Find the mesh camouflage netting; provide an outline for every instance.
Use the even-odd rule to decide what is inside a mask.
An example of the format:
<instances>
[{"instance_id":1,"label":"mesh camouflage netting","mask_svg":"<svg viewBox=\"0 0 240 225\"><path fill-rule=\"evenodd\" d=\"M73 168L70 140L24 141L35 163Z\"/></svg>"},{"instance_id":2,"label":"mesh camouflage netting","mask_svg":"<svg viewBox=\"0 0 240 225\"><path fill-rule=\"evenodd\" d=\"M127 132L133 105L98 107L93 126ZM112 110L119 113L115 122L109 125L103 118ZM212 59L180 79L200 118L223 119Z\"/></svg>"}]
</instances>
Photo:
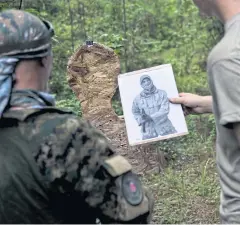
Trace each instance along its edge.
<instances>
[{"instance_id":1,"label":"mesh camouflage netting","mask_svg":"<svg viewBox=\"0 0 240 225\"><path fill-rule=\"evenodd\" d=\"M69 60L67 70L68 82L71 88L74 92L81 103L83 117L89 120L93 125L104 133L109 139L114 148L120 154L128 159L133 166L134 172L141 174L145 172L158 172L166 166L166 160L162 152L156 151L155 145L148 144L134 147L130 147L128 144L125 124L124 120L119 118L114 111L111 104L111 100L117 88L117 77L120 71L120 64L118 56L114 52L113 50L99 44L94 43L90 48L86 45L79 47Z\"/></svg>"}]
</instances>

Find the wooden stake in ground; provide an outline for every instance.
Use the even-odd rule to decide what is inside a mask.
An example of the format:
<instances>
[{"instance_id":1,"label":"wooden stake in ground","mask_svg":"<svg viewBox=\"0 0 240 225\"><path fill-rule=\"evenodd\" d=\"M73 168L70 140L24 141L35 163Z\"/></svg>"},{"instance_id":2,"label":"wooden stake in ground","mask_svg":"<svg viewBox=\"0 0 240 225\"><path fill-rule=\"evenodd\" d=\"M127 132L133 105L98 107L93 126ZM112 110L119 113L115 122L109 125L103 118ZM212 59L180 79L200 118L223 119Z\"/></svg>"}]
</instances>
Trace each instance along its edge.
<instances>
[{"instance_id":1,"label":"wooden stake in ground","mask_svg":"<svg viewBox=\"0 0 240 225\"><path fill-rule=\"evenodd\" d=\"M82 112L84 118L90 121L93 125L104 133L116 151L120 154L128 159L134 168L134 172L141 174L145 172L160 172L166 165L166 160L163 153L156 150L156 145L152 144L146 144L144 145L131 147L128 145L126 129L124 119L117 116L112 107L111 100L117 88L117 77L120 72L120 64L119 59L112 49L102 45L95 43L91 46L85 45L79 47L69 60L67 68L67 76L69 85L74 92L81 103Z\"/></svg>"}]
</instances>

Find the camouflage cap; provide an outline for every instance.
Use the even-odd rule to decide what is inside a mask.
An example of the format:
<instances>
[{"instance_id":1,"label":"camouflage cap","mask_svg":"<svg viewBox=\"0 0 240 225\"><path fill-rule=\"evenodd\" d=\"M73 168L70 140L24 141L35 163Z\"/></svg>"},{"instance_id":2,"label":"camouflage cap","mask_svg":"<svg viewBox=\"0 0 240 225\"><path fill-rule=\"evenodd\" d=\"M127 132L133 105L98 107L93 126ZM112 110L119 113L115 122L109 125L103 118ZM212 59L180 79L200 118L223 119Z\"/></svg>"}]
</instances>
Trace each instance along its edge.
<instances>
[{"instance_id":1,"label":"camouflage cap","mask_svg":"<svg viewBox=\"0 0 240 225\"><path fill-rule=\"evenodd\" d=\"M35 16L30 13L24 11L18 10L7 10L0 13L0 57L7 56L13 56L19 58L29 58L42 57L48 55L51 51L51 37L55 34L52 26L48 21L42 20Z\"/></svg>"}]
</instances>

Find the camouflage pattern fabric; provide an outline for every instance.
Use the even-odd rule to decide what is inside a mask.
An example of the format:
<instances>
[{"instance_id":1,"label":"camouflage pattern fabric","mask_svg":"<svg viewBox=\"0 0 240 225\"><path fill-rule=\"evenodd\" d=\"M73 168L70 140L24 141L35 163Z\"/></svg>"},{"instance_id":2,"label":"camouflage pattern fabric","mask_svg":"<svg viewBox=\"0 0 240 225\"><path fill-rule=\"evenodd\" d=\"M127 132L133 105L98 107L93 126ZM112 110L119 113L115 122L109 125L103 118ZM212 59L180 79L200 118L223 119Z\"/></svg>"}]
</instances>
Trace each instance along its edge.
<instances>
[{"instance_id":1,"label":"camouflage pattern fabric","mask_svg":"<svg viewBox=\"0 0 240 225\"><path fill-rule=\"evenodd\" d=\"M52 54L51 49L51 38L54 34L53 28L49 22L40 19L30 13L18 10L8 10L0 13L0 119L4 111L7 107L9 102L12 90L15 80L15 75L14 73L16 66L20 59L31 59L35 58L42 57Z\"/></svg>"},{"instance_id":2,"label":"camouflage pattern fabric","mask_svg":"<svg viewBox=\"0 0 240 225\"><path fill-rule=\"evenodd\" d=\"M0 118L1 118L3 113L9 102L10 97L13 84L15 77L14 71L18 61L20 61L18 59L14 58L0 58Z\"/></svg>"},{"instance_id":3,"label":"camouflage pattern fabric","mask_svg":"<svg viewBox=\"0 0 240 225\"><path fill-rule=\"evenodd\" d=\"M25 89L23 90L13 90L11 94L10 107L19 108L43 108L49 106L54 106L55 104L55 100L54 96L48 93L44 92L37 91L30 89Z\"/></svg>"},{"instance_id":4,"label":"camouflage pattern fabric","mask_svg":"<svg viewBox=\"0 0 240 225\"><path fill-rule=\"evenodd\" d=\"M51 50L51 37L55 34L52 25L48 22L44 20L41 20L37 17L27 12L19 10L7 10L0 13L0 57L4 57L8 56L20 58L30 58L43 57L50 54Z\"/></svg>"},{"instance_id":5,"label":"camouflage pattern fabric","mask_svg":"<svg viewBox=\"0 0 240 225\"><path fill-rule=\"evenodd\" d=\"M4 114L5 123L6 127L2 124L1 130L11 132L17 129L21 135L21 141L25 141L31 148L33 163L21 155L16 159L24 166L15 172L15 176L7 175L13 184L26 183L23 188L25 194L23 195L15 190L14 194L9 191L9 195L3 198L9 198L9 203L2 204L0 208L0 220L3 209L7 210L11 202L14 202L17 207L14 212L9 211L8 220L9 223L55 223L95 223L97 217L103 223L150 223L153 205L153 200L150 193L141 184L138 177L132 173L131 167L124 158L116 154L103 134L98 131L86 121L78 119L74 114L63 112L52 107L51 109L46 107L45 109L11 110ZM38 164L39 174L32 174L35 169L34 163ZM25 213L21 206L25 206L32 205ZM8 124L12 124L15 118L17 125L10 128ZM32 216L26 218L20 217L22 213ZM16 139L10 135L9 141ZM2 168L0 175L7 169ZM4 194L0 188L0 196ZM14 166L9 162L8 167ZM30 168L23 168L28 164ZM30 188L34 186L34 193ZM7 223L2 218L2 223ZM45 193L43 199L41 193ZM12 213L17 215L11 217Z\"/></svg>"}]
</instances>

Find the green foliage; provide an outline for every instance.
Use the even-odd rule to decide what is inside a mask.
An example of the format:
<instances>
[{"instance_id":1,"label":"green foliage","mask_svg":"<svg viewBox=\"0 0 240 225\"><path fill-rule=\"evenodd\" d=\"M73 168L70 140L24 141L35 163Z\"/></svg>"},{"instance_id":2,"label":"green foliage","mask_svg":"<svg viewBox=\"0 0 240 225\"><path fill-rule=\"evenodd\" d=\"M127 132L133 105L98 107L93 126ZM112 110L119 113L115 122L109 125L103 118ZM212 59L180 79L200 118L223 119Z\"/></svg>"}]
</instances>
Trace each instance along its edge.
<instances>
[{"instance_id":1,"label":"green foliage","mask_svg":"<svg viewBox=\"0 0 240 225\"><path fill-rule=\"evenodd\" d=\"M114 100L113 102L112 100L112 104L114 111L115 109L116 114L120 116L121 115L123 115L123 111L121 103L118 101Z\"/></svg>"},{"instance_id":2,"label":"green foliage","mask_svg":"<svg viewBox=\"0 0 240 225\"><path fill-rule=\"evenodd\" d=\"M74 112L80 117L82 116L80 104L78 100L77 100L75 96L73 96L73 97L69 99L65 99L59 100L56 102L56 106L63 109L67 109L72 111Z\"/></svg>"},{"instance_id":3,"label":"green foliage","mask_svg":"<svg viewBox=\"0 0 240 225\"><path fill-rule=\"evenodd\" d=\"M194 158L187 163L182 164L180 170L172 167L167 168L160 178L156 175L150 175L143 178L143 180L150 188L155 195L155 200L157 203L155 207L155 212L153 220L154 223L163 224L196 224L201 223L208 224L219 223L219 215L218 211L219 207L219 202L220 190L215 167L215 159L213 158L205 159L200 162L197 158L198 154L193 154ZM202 149L203 153L207 154L204 149ZM199 147L203 147L203 145L198 145Z\"/></svg>"},{"instance_id":4,"label":"green foliage","mask_svg":"<svg viewBox=\"0 0 240 225\"><path fill-rule=\"evenodd\" d=\"M69 109L81 116L81 109L79 101L67 84L66 75L66 67L69 58L78 47L88 39L102 43L114 49L119 56L121 63L121 73L168 63L172 64L179 92L186 92L197 93L201 95L210 95L206 77L206 64L207 56L212 47L223 36L223 26L215 20L207 20L199 17L198 12L191 0L96 0L41 0L37 1L23 0L22 8L52 22L56 33L53 41L54 65L50 88L57 98L57 106ZM203 116L188 116L187 120L189 135L160 142L156 145L159 150L169 153L171 162L169 167L160 178L156 176L145 177L144 181L151 187L156 195L156 205L154 219L156 223L217 223L217 208L219 192L214 163L213 144L216 135L214 118L211 114ZM119 116L123 113L118 91L112 102L113 107ZM0 9L9 8L18 8L18 0L10 0L1 5Z\"/></svg>"},{"instance_id":5,"label":"green foliage","mask_svg":"<svg viewBox=\"0 0 240 225\"><path fill-rule=\"evenodd\" d=\"M191 0L183 0L179 1L173 0L157 0L153 1L143 0L139 1L135 0L110 0L91 1L83 0L60 0L56 1L44 0L38 1L24 0L23 9L27 10L47 19L51 21L55 28L56 37L53 43L54 55L54 62L53 79L51 83L51 89L60 99L64 98L67 99L72 96L66 81L66 67L68 59L76 48L88 39L105 44L114 49L121 59L121 68L122 72L131 71L166 63L172 63L178 85L179 91L189 91L202 94L208 94L205 70L207 54L214 44L221 38L222 32L222 26L217 22L213 20L204 20L198 16L198 11Z\"/></svg>"}]
</instances>

